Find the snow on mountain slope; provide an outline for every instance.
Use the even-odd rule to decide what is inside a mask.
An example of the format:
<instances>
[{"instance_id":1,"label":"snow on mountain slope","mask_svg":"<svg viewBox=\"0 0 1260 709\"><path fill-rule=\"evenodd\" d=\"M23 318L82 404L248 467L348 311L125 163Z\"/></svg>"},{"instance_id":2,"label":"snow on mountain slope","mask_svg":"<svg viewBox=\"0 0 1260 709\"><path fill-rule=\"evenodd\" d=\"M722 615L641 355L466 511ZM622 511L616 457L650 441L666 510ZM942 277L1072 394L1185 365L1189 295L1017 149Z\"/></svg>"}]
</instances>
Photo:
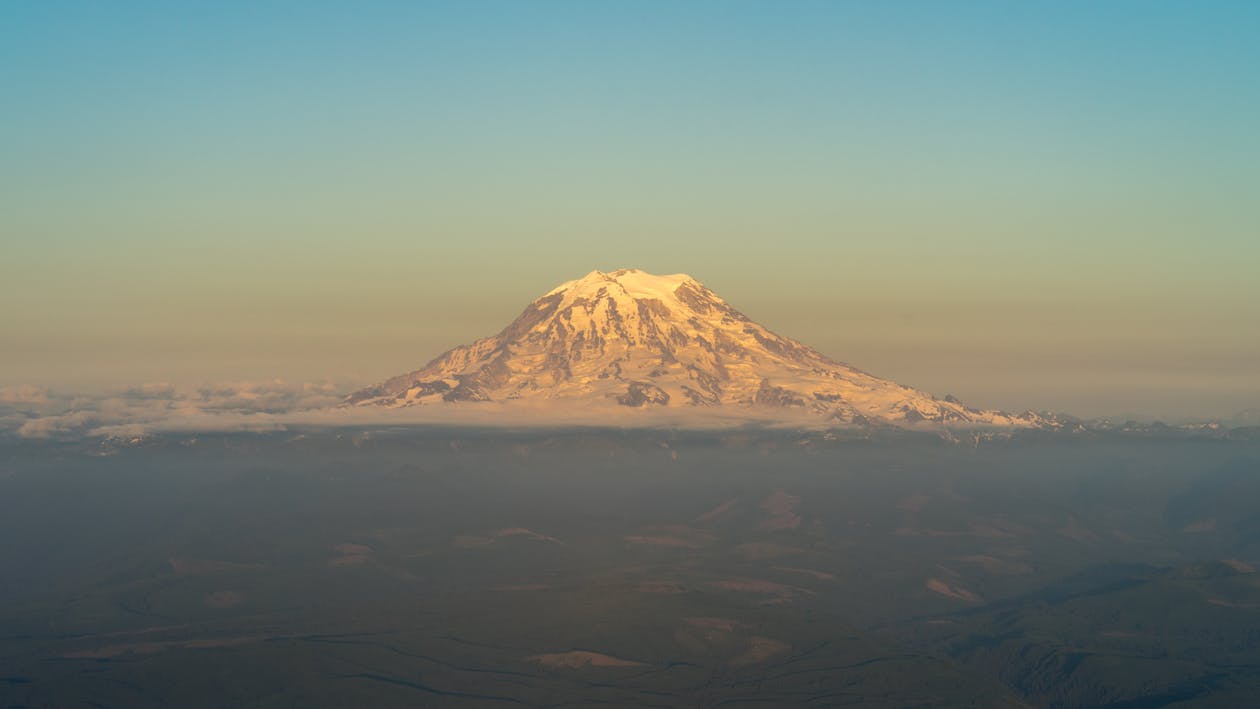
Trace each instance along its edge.
<instances>
[{"instance_id":1,"label":"snow on mountain slope","mask_svg":"<svg viewBox=\"0 0 1260 709\"><path fill-rule=\"evenodd\" d=\"M950 424L1013 427L1052 426L1053 422L1030 413L1017 416L969 408L951 398L939 400L929 394L879 378L833 360L790 338L782 337L752 321L686 273L659 277L633 268L592 273L562 284L531 303L515 321L496 335L448 351L419 369L349 395L347 405L397 407L463 402L533 402L539 408L566 412L605 405L668 410L690 409L699 415L733 408L755 412L758 418L797 418L802 415L838 423Z\"/></svg>"}]
</instances>

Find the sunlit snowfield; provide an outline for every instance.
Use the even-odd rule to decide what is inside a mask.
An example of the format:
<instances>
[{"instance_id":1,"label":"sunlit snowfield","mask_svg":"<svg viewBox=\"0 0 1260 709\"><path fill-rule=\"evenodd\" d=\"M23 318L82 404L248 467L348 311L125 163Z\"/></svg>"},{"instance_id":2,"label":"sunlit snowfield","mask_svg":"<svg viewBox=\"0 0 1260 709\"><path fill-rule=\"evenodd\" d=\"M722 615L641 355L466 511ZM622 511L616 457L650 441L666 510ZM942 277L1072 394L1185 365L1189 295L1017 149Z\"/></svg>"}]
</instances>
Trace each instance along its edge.
<instances>
[{"instance_id":1,"label":"sunlit snowfield","mask_svg":"<svg viewBox=\"0 0 1260 709\"><path fill-rule=\"evenodd\" d=\"M0 454L0 687L5 706L927 706L1243 706L1260 690L1260 443L1252 431L1206 437L1175 432L1027 434L1008 441L950 443L926 434L568 430L522 432L413 428L154 437L133 441L5 441Z\"/></svg>"}]
</instances>

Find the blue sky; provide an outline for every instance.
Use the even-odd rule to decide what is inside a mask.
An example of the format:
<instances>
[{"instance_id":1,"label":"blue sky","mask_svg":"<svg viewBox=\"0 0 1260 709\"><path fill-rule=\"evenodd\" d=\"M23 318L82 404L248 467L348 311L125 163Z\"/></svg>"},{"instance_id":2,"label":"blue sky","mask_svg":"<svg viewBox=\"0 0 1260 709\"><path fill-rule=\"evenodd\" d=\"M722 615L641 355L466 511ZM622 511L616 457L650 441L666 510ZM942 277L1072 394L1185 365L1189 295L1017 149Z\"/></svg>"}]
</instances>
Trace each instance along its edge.
<instances>
[{"instance_id":1,"label":"blue sky","mask_svg":"<svg viewBox=\"0 0 1260 709\"><path fill-rule=\"evenodd\" d=\"M692 273L762 323L875 373L988 405L1109 413L1226 412L1260 405L1260 198L1259 5L1239 2L890 2L506 3L10 3L0 6L0 299L0 383L69 387L218 377L381 378L504 325L532 298L595 267Z\"/></svg>"}]
</instances>

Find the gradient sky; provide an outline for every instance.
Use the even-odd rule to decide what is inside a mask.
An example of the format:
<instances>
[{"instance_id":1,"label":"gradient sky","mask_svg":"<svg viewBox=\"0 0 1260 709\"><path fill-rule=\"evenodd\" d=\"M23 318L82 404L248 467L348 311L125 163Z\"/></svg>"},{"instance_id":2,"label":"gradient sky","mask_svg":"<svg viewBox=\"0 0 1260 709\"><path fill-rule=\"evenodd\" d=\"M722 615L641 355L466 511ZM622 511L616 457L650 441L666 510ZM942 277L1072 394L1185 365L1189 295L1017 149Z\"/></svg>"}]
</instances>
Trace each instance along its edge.
<instances>
[{"instance_id":1,"label":"gradient sky","mask_svg":"<svg viewBox=\"0 0 1260 709\"><path fill-rule=\"evenodd\" d=\"M367 382L416 367L447 347L498 331L533 298L596 267L691 273L762 324L873 373L983 406L1064 410L1082 414L1226 415L1260 405L1260 4L1249 2L367 2L70 3L52 1L0 3L0 385L35 384L66 390L147 382L276 377Z\"/></svg>"}]
</instances>

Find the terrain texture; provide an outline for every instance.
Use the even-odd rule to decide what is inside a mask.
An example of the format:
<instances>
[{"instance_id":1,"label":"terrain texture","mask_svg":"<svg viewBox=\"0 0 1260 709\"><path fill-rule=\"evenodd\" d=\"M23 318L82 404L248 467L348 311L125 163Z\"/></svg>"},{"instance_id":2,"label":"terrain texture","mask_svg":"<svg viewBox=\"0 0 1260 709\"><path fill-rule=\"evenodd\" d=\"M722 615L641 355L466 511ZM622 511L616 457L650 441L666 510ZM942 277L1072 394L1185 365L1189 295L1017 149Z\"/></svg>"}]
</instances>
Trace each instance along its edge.
<instances>
[{"instance_id":1,"label":"terrain texture","mask_svg":"<svg viewBox=\"0 0 1260 709\"><path fill-rule=\"evenodd\" d=\"M1031 431L1013 439L949 443L930 433L741 431L528 431L415 428L154 437L139 441L0 442L0 707L401 706L813 707L830 706L1238 707L1251 705L1260 691L1260 453L1254 441L1160 438L1122 433L1074 437Z\"/></svg>"}]
</instances>

